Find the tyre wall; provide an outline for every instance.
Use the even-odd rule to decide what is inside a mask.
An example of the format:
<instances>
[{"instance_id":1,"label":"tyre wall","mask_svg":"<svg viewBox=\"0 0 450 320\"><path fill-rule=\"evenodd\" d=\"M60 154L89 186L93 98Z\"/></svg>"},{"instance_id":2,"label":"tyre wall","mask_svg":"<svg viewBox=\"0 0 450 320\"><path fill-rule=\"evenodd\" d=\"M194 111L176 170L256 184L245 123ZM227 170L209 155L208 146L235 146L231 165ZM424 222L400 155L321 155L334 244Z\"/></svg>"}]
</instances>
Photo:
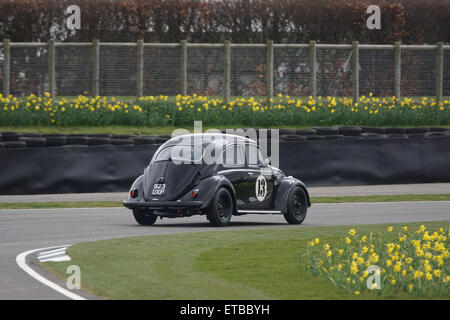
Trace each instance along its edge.
<instances>
[{"instance_id":1,"label":"tyre wall","mask_svg":"<svg viewBox=\"0 0 450 320\"><path fill-rule=\"evenodd\" d=\"M386 139L289 141L280 143L280 168L288 175L294 176L302 180L309 186L355 185L450 182L450 137L437 139ZM0 194L35 194L127 191L134 179L141 174L159 145L155 144L129 146L125 145L73 146L36 148L0 149Z\"/></svg>"}]
</instances>

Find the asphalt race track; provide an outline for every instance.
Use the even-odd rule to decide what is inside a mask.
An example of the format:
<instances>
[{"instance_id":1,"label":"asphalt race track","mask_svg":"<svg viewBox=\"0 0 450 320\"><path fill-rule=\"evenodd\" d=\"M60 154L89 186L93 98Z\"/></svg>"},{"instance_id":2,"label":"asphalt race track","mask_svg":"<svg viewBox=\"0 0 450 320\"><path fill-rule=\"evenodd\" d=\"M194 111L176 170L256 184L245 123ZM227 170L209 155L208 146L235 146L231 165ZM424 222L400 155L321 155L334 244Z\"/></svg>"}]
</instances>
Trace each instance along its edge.
<instances>
[{"instance_id":1,"label":"asphalt race track","mask_svg":"<svg viewBox=\"0 0 450 320\"><path fill-rule=\"evenodd\" d=\"M147 227L137 225L128 209L122 208L57 209L0 210L0 299L67 299L64 296L33 279L17 266L15 259L18 254L28 250L53 246L73 244L80 242L120 237L187 232L211 231L248 228L304 228L310 226L365 224L450 220L450 201L444 201L432 202L361 203L341 204L315 204L309 211L305 223L297 227L286 224L282 215L249 215L232 218L231 226L218 229L209 226L204 216L186 218L158 220L155 226Z\"/></svg>"}]
</instances>

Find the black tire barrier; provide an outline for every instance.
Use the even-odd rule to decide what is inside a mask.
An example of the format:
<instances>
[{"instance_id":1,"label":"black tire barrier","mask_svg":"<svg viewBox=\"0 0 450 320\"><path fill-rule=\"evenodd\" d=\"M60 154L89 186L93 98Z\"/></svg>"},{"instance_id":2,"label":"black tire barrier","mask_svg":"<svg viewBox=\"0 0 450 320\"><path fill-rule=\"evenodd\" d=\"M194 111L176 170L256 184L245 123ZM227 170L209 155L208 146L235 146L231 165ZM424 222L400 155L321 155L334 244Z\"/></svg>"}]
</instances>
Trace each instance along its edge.
<instances>
[{"instance_id":1,"label":"black tire barrier","mask_svg":"<svg viewBox=\"0 0 450 320\"><path fill-rule=\"evenodd\" d=\"M47 142L46 138L42 137L20 137L18 141L22 141L26 143L26 147L30 148L31 147L45 147L47 146Z\"/></svg>"},{"instance_id":2,"label":"black tire barrier","mask_svg":"<svg viewBox=\"0 0 450 320\"><path fill-rule=\"evenodd\" d=\"M314 129L296 129L295 132L296 135L317 135L317 131Z\"/></svg>"},{"instance_id":3,"label":"black tire barrier","mask_svg":"<svg viewBox=\"0 0 450 320\"><path fill-rule=\"evenodd\" d=\"M360 127L348 126L335 126L336 129L338 129L339 134L346 136L358 136L362 133L362 129Z\"/></svg>"},{"instance_id":4,"label":"black tire barrier","mask_svg":"<svg viewBox=\"0 0 450 320\"><path fill-rule=\"evenodd\" d=\"M385 128L377 127L371 127L363 126L365 127L361 127L362 131L362 133L370 133L381 134L385 134L386 132Z\"/></svg>"},{"instance_id":5,"label":"black tire barrier","mask_svg":"<svg viewBox=\"0 0 450 320\"><path fill-rule=\"evenodd\" d=\"M296 130L294 129L279 129L279 133L280 137L282 135L294 135L296 134Z\"/></svg>"},{"instance_id":6,"label":"black tire barrier","mask_svg":"<svg viewBox=\"0 0 450 320\"><path fill-rule=\"evenodd\" d=\"M47 138L50 137L66 137L66 135L64 134L44 134L43 136Z\"/></svg>"},{"instance_id":7,"label":"black tire barrier","mask_svg":"<svg viewBox=\"0 0 450 320\"><path fill-rule=\"evenodd\" d=\"M16 132L2 132L2 141L17 141L22 135L22 133Z\"/></svg>"},{"instance_id":8,"label":"black tire barrier","mask_svg":"<svg viewBox=\"0 0 450 320\"><path fill-rule=\"evenodd\" d=\"M63 148L88 148L88 145L86 144L87 145L83 144L67 144L60 147Z\"/></svg>"},{"instance_id":9,"label":"black tire barrier","mask_svg":"<svg viewBox=\"0 0 450 320\"><path fill-rule=\"evenodd\" d=\"M362 133L360 136L366 139L385 139L387 138L386 135L377 133L369 132L364 132L366 133Z\"/></svg>"},{"instance_id":10,"label":"black tire barrier","mask_svg":"<svg viewBox=\"0 0 450 320\"><path fill-rule=\"evenodd\" d=\"M359 139L353 136L351 139L314 141L280 142L279 166L285 173L303 180L307 186L385 184L450 182L450 170L448 170L448 159L450 159L450 137L437 139ZM126 192L135 178L141 175L159 145L147 145L129 146L107 145L95 147L68 145L58 148L46 148L4 149L0 150L0 194L36 194L59 193L100 192ZM23 141L3 142L10 145L25 144Z\"/></svg>"},{"instance_id":11,"label":"black tire barrier","mask_svg":"<svg viewBox=\"0 0 450 320\"><path fill-rule=\"evenodd\" d=\"M88 141L89 141L88 137L85 135L69 135L67 136L66 137L66 144L69 145L88 145Z\"/></svg>"},{"instance_id":12,"label":"black tire barrier","mask_svg":"<svg viewBox=\"0 0 450 320\"><path fill-rule=\"evenodd\" d=\"M290 132L293 134L281 134L283 141L293 141L300 140L290 136L295 136L304 137L308 140L332 140L341 139L352 140L348 137L355 137L355 139L407 139L405 138L418 139L425 138L425 133L430 132L434 133L428 137L437 138L443 135L433 135L437 131L445 135L450 135L450 129L441 127L396 128L359 127L347 126L335 126L331 128L327 127L315 127L317 129L282 129L279 132ZM107 144L120 145L162 144L172 137L169 135L147 136L138 136L134 134L121 135L101 134L72 134L70 135L56 134L22 133L20 132L4 132L0 134L0 141L18 141L20 137L35 138L46 138L48 147L61 146L66 144L73 145L87 145L94 146ZM267 129L267 136L259 137L259 128L245 128L256 130L259 139L263 138L266 139L271 139L271 128ZM113 140L128 140L124 142L112 143ZM37 145L30 141L30 146L37 147ZM339 134L329 134L337 130ZM384 131L387 134L376 133ZM363 133L358 135L359 131ZM315 130L318 129L320 134Z\"/></svg>"},{"instance_id":13,"label":"black tire barrier","mask_svg":"<svg viewBox=\"0 0 450 320\"><path fill-rule=\"evenodd\" d=\"M448 135L446 133L442 132L428 132L424 134L424 137L428 139L433 139L448 138Z\"/></svg>"},{"instance_id":14,"label":"black tire barrier","mask_svg":"<svg viewBox=\"0 0 450 320\"><path fill-rule=\"evenodd\" d=\"M124 135L114 135L113 134L112 139L129 139L137 137L137 135L133 134L128 134Z\"/></svg>"},{"instance_id":15,"label":"black tire barrier","mask_svg":"<svg viewBox=\"0 0 450 320\"><path fill-rule=\"evenodd\" d=\"M306 138L308 140L323 140L325 139L324 136L318 135L307 135Z\"/></svg>"},{"instance_id":16,"label":"black tire barrier","mask_svg":"<svg viewBox=\"0 0 450 320\"><path fill-rule=\"evenodd\" d=\"M406 128L406 133L409 134L423 134L430 131L430 128L428 127L415 127L411 128Z\"/></svg>"},{"instance_id":17,"label":"black tire barrier","mask_svg":"<svg viewBox=\"0 0 450 320\"><path fill-rule=\"evenodd\" d=\"M134 145L134 140L132 139L111 139L110 143L112 144L110 145Z\"/></svg>"},{"instance_id":18,"label":"black tire barrier","mask_svg":"<svg viewBox=\"0 0 450 320\"><path fill-rule=\"evenodd\" d=\"M280 135L280 140L285 141L297 141L306 140L306 137L304 136L295 135L291 134L287 134L283 135Z\"/></svg>"},{"instance_id":19,"label":"black tire barrier","mask_svg":"<svg viewBox=\"0 0 450 320\"><path fill-rule=\"evenodd\" d=\"M359 136L343 136L343 139L346 140L360 140L364 139L363 137Z\"/></svg>"},{"instance_id":20,"label":"black tire barrier","mask_svg":"<svg viewBox=\"0 0 450 320\"><path fill-rule=\"evenodd\" d=\"M0 143L0 149L4 149L5 148L5 144L1 142Z\"/></svg>"},{"instance_id":21,"label":"black tire barrier","mask_svg":"<svg viewBox=\"0 0 450 320\"><path fill-rule=\"evenodd\" d=\"M135 145L142 145L155 144L155 138L154 138L150 136L138 136L133 139Z\"/></svg>"},{"instance_id":22,"label":"black tire barrier","mask_svg":"<svg viewBox=\"0 0 450 320\"><path fill-rule=\"evenodd\" d=\"M43 137L43 135L39 133L22 133L22 137Z\"/></svg>"},{"instance_id":23,"label":"black tire barrier","mask_svg":"<svg viewBox=\"0 0 450 320\"><path fill-rule=\"evenodd\" d=\"M111 134L88 134L88 137L93 138L112 138L113 135Z\"/></svg>"},{"instance_id":24,"label":"black tire barrier","mask_svg":"<svg viewBox=\"0 0 450 320\"><path fill-rule=\"evenodd\" d=\"M410 133L406 134L409 138L414 139L420 139L424 138L424 134L422 133Z\"/></svg>"},{"instance_id":25,"label":"black tire barrier","mask_svg":"<svg viewBox=\"0 0 450 320\"><path fill-rule=\"evenodd\" d=\"M111 144L111 139L107 137L102 137L98 136L94 137L90 136L92 137L88 137L88 145L91 146L102 145L106 145Z\"/></svg>"},{"instance_id":26,"label":"black tire barrier","mask_svg":"<svg viewBox=\"0 0 450 320\"><path fill-rule=\"evenodd\" d=\"M430 127L430 131L433 132L444 132L448 130L448 128L438 127Z\"/></svg>"},{"instance_id":27,"label":"black tire barrier","mask_svg":"<svg viewBox=\"0 0 450 320\"><path fill-rule=\"evenodd\" d=\"M399 128L396 127L392 128L385 128L385 133L388 134L405 134L406 132L406 128Z\"/></svg>"},{"instance_id":28,"label":"black tire barrier","mask_svg":"<svg viewBox=\"0 0 450 320\"><path fill-rule=\"evenodd\" d=\"M5 141L4 144L6 149L19 148L26 148L27 146L27 144L23 141Z\"/></svg>"},{"instance_id":29,"label":"black tire barrier","mask_svg":"<svg viewBox=\"0 0 450 320\"><path fill-rule=\"evenodd\" d=\"M173 137L170 135L158 135L153 137L156 139L159 139L161 141L166 141L171 139Z\"/></svg>"},{"instance_id":30,"label":"black tire barrier","mask_svg":"<svg viewBox=\"0 0 450 320\"><path fill-rule=\"evenodd\" d=\"M313 127L314 131L315 129L317 133L319 135L335 135L339 134L339 129L330 127Z\"/></svg>"},{"instance_id":31,"label":"black tire barrier","mask_svg":"<svg viewBox=\"0 0 450 320\"><path fill-rule=\"evenodd\" d=\"M64 135L55 135L49 136L48 134L46 138L47 140L47 146L62 146L66 144L66 136Z\"/></svg>"},{"instance_id":32,"label":"black tire barrier","mask_svg":"<svg viewBox=\"0 0 450 320\"><path fill-rule=\"evenodd\" d=\"M386 137L390 139L409 139L408 135L404 134L396 133L388 133L390 134L386 134Z\"/></svg>"},{"instance_id":33,"label":"black tire barrier","mask_svg":"<svg viewBox=\"0 0 450 320\"><path fill-rule=\"evenodd\" d=\"M336 134L338 135L325 135L324 138L326 140L342 140L344 137L344 135Z\"/></svg>"}]
</instances>

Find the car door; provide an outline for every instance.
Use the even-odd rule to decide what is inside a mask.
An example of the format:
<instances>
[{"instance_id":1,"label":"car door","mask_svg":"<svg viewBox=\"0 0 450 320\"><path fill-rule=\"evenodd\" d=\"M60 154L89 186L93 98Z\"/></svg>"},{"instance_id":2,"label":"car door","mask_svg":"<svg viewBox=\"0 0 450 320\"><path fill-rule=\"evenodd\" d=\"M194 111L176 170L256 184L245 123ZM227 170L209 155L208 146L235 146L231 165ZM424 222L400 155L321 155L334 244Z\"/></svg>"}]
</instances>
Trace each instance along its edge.
<instances>
[{"instance_id":1,"label":"car door","mask_svg":"<svg viewBox=\"0 0 450 320\"><path fill-rule=\"evenodd\" d=\"M223 175L232 183L236 193L236 202L238 209L245 206L248 202L248 193L249 185L247 170L245 166L245 158L244 153L241 146L237 144L233 144L225 148L219 159L221 159L221 165L222 167L219 173Z\"/></svg>"},{"instance_id":2,"label":"car door","mask_svg":"<svg viewBox=\"0 0 450 320\"><path fill-rule=\"evenodd\" d=\"M270 166L265 162L259 149L256 144L246 144L245 150L246 160L246 165L248 180L247 188L246 192L247 196L247 200L246 209L264 209L268 210L272 208L274 188L274 175Z\"/></svg>"}]
</instances>

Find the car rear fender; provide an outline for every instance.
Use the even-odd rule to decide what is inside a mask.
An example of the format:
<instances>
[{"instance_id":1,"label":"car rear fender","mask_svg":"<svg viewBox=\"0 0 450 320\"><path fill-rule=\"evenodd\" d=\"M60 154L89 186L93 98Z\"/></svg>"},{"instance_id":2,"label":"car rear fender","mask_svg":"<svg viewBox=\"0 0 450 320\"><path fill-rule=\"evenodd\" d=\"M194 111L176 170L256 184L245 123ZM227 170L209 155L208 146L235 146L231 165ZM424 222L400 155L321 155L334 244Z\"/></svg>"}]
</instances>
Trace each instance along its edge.
<instances>
[{"instance_id":1,"label":"car rear fender","mask_svg":"<svg viewBox=\"0 0 450 320\"><path fill-rule=\"evenodd\" d=\"M145 201L143 195L144 197L143 186L143 175L141 175L134 181L128 193L127 200L128 201L137 201L135 202L141 201ZM131 190L137 190L138 192L138 196L135 198L131 198L130 195Z\"/></svg>"},{"instance_id":2,"label":"car rear fender","mask_svg":"<svg viewBox=\"0 0 450 320\"><path fill-rule=\"evenodd\" d=\"M274 202L274 209L286 214L288 197L292 189L297 186L302 188L305 192L307 198L308 206L309 207L311 206L309 194L305 184L300 180L291 176L287 177L283 177L280 183L277 187Z\"/></svg>"},{"instance_id":3,"label":"car rear fender","mask_svg":"<svg viewBox=\"0 0 450 320\"><path fill-rule=\"evenodd\" d=\"M223 176L218 175L216 176L209 177L200 181L193 187L183 196L179 199L182 201L189 201L193 200L192 196L192 192L196 190L198 191L197 196L195 200L203 201L204 203L200 209L206 209L210 204L215 194L220 187L226 187L232 196L235 209L236 209L236 202L235 191L231 182L227 178Z\"/></svg>"}]
</instances>

